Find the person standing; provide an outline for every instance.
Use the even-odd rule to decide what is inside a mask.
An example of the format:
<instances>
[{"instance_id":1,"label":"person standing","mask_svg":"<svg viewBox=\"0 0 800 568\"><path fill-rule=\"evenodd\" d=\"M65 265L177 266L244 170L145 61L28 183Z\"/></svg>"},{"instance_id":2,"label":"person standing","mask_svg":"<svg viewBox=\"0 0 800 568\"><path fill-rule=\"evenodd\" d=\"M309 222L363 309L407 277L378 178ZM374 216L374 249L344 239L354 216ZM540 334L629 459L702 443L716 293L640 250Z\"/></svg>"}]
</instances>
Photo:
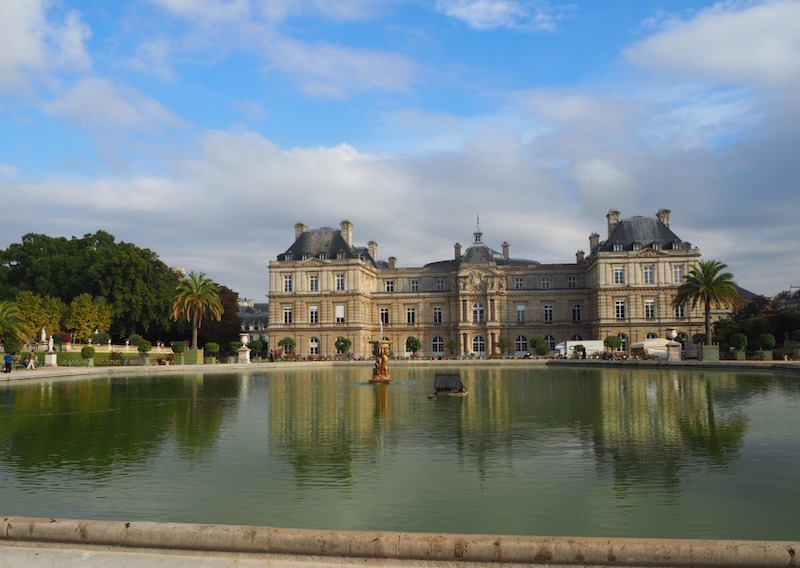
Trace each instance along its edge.
<instances>
[{"instance_id":1,"label":"person standing","mask_svg":"<svg viewBox=\"0 0 800 568\"><path fill-rule=\"evenodd\" d=\"M35 370L36 355L35 354L33 350L31 350L27 361L26 370Z\"/></svg>"},{"instance_id":2,"label":"person standing","mask_svg":"<svg viewBox=\"0 0 800 568\"><path fill-rule=\"evenodd\" d=\"M3 372L8 373L10 373L12 369L12 357L11 353L7 352L6 352L3 359L4 361L4 367Z\"/></svg>"}]
</instances>

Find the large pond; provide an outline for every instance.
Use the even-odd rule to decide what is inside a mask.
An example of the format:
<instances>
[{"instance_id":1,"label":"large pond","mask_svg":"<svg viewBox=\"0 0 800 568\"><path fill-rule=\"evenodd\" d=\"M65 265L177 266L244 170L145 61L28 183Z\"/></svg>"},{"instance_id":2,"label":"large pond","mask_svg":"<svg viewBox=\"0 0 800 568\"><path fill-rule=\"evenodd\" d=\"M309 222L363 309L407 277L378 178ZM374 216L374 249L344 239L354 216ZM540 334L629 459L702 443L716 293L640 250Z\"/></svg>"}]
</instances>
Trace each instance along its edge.
<instances>
[{"instance_id":1,"label":"large pond","mask_svg":"<svg viewBox=\"0 0 800 568\"><path fill-rule=\"evenodd\" d=\"M241 524L300 528L544 535L663 537L796 540L800 526L800 378L788 375L615 367L538 366L505 368L487 365L460 370L469 397L429 400L435 368L392 367L392 385L368 385L371 367L350 367L102 378L0 385L0 515Z\"/></svg>"}]
</instances>

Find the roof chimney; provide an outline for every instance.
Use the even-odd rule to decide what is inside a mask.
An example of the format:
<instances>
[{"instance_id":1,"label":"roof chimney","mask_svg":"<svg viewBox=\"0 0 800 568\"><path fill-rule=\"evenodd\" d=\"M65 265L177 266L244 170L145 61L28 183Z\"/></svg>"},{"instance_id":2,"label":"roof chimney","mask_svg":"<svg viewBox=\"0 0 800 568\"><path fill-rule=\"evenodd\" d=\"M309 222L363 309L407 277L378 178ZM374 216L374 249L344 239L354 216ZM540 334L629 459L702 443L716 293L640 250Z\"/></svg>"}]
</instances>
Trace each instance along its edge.
<instances>
[{"instance_id":1,"label":"roof chimney","mask_svg":"<svg viewBox=\"0 0 800 568\"><path fill-rule=\"evenodd\" d=\"M350 221L346 220L342 220L340 223L341 234L348 246L352 247L352 237L353 225Z\"/></svg>"},{"instance_id":2,"label":"roof chimney","mask_svg":"<svg viewBox=\"0 0 800 568\"><path fill-rule=\"evenodd\" d=\"M670 215L671 211L665 208L661 208L656 215L659 220L668 228L670 223Z\"/></svg>"},{"instance_id":3,"label":"roof chimney","mask_svg":"<svg viewBox=\"0 0 800 568\"><path fill-rule=\"evenodd\" d=\"M307 226L301 222L299 222L294 225L295 231L295 240L299 239L302 234L307 230Z\"/></svg>"},{"instance_id":4,"label":"roof chimney","mask_svg":"<svg viewBox=\"0 0 800 568\"><path fill-rule=\"evenodd\" d=\"M599 234L595 232L593 232L589 237L590 249L590 254L596 249L599 244Z\"/></svg>"},{"instance_id":5,"label":"roof chimney","mask_svg":"<svg viewBox=\"0 0 800 568\"><path fill-rule=\"evenodd\" d=\"M396 257L392 256L391 255L388 259L389 264L389 268L393 269L396 268L396 261L397 261Z\"/></svg>"},{"instance_id":6,"label":"roof chimney","mask_svg":"<svg viewBox=\"0 0 800 568\"><path fill-rule=\"evenodd\" d=\"M615 210L610 210L607 215L608 225L608 237L610 238L612 233L619 223L620 212Z\"/></svg>"},{"instance_id":7,"label":"roof chimney","mask_svg":"<svg viewBox=\"0 0 800 568\"><path fill-rule=\"evenodd\" d=\"M510 246L508 242L503 242L502 245L502 254L505 259L509 259L509 248Z\"/></svg>"},{"instance_id":8,"label":"roof chimney","mask_svg":"<svg viewBox=\"0 0 800 568\"><path fill-rule=\"evenodd\" d=\"M454 256L456 260L460 259L461 255L461 247L460 243L456 243L454 246Z\"/></svg>"},{"instance_id":9,"label":"roof chimney","mask_svg":"<svg viewBox=\"0 0 800 568\"><path fill-rule=\"evenodd\" d=\"M368 249L369 253L373 260L373 261L377 261L377 251L378 243L371 239L368 243Z\"/></svg>"},{"instance_id":10,"label":"roof chimney","mask_svg":"<svg viewBox=\"0 0 800 568\"><path fill-rule=\"evenodd\" d=\"M579 265L580 264L584 262L585 254L583 250L578 250L576 253L576 261Z\"/></svg>"}]
</instances>

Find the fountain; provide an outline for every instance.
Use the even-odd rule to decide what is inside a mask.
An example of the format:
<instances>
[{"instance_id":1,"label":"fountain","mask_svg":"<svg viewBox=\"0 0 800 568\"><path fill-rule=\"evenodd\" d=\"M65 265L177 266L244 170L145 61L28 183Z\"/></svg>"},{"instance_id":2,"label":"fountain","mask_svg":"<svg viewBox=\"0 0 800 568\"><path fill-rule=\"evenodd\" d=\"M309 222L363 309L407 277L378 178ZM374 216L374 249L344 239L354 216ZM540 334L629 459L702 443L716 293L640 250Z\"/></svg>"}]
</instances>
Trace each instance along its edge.
<instances>
[{"instance_id":1,"label":"fountain","mask_svg":"<svg viewBox=\"0 0 800 568\"><path fill-rule=\"evenodd\" d=\"M372 376L368 383L378 383L385 384L391 382L391 378L388 369L388 362L390 351L391 341L384 339L383 334L383 322L379 318L380 328L379 340L369 342L373 347L373 354L375 358L375 364Z\"/></svg>"}]
</instances>

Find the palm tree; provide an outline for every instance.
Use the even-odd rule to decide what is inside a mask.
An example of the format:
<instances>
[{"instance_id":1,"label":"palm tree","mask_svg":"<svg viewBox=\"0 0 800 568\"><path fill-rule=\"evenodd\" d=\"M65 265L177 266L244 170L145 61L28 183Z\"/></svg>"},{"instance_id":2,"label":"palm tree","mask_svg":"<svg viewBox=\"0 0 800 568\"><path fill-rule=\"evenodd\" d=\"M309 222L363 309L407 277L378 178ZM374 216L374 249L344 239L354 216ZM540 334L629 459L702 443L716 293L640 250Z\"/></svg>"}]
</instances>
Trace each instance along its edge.
<instances>
[{"instance_id":1,"label":"palm tree","mask_svg":"<svg viewBox=\"0 0 800 568\"><path fill-rule=\"evenodd\" d=\"M191 272L188 277L178 284L170 316L174 321L184 316L192 325L192 341L191 348L196 351L198 340L198 330L204 317L208 315L219 321L223 313L223 308L216 283L205 277L205 273L199 273Z\"/></svg>"},{"instance_id":2,"label":"palm tree","mask_svg":"<svg viewBox=\"0 0 800 568\"><path fill-rule=\"evenodd\" d=\"M0 304L0 340L13 338L26 341L31 339L26 320L24 316L15 303L10 301L2 301Z\"/></svg>"},{"instance_id":3,"label":"palm tree","mask_svg":"<svg viewBox=\"0 0 800 568\"><path fill-rule=\"evenodd\" d=\"M714 260L700 261L698 265L691 268L678 290L673 302L676 307L691 302L692 309L701 301L704 307L704 316L706 345L712 345L711 322L711 303L727 303L734 307L744 303L739 295L737 286L731 273L725 271L727 265Z\"/></svg>"}]
</instances>

